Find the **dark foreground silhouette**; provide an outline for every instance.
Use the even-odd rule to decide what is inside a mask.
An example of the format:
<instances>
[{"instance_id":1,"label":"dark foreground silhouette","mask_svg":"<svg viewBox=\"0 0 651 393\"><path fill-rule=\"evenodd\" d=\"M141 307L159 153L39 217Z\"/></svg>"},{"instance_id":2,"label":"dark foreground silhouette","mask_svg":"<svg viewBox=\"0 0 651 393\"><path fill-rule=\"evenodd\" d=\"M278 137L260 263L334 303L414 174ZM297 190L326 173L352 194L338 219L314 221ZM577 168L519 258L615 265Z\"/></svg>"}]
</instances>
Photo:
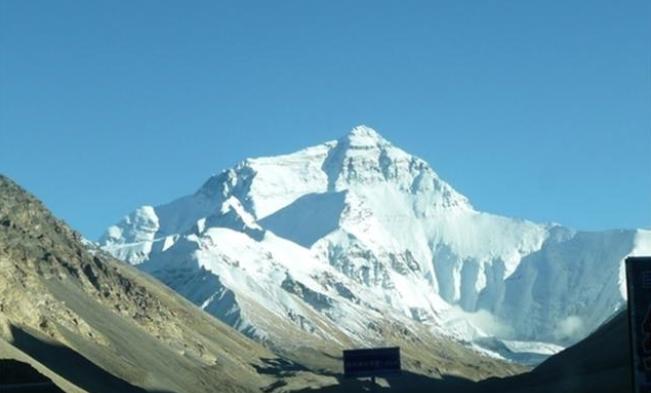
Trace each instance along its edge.
<instances>
[{"instance_id":1,"label":"dark foreground silhouette","mask_svg":"<svg viewBox=\"0 0 651 393\"><path fill-rule=\"evenodd\" d=\"M53 393L64 393L50 379L41 374L29 364L12 359L0 359L0 392L14 392Z\"/></svg>"}]
</instances>

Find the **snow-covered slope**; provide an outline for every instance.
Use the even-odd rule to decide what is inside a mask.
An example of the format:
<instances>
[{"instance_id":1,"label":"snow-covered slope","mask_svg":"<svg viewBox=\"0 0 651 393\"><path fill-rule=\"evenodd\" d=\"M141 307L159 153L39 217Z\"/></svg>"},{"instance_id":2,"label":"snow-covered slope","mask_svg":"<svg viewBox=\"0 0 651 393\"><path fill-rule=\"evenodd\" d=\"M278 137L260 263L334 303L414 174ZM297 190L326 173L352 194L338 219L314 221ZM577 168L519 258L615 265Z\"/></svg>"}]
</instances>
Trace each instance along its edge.
<instances>
[{"instance_id":1,"label":"snow-covered slope","mask_svg":"<svg viewBox=\"0 0 651 393\"><path fill-rule=\"evenodd\" d=\"M141 207L107 230L100 242L104 249L154 275L210 313L247 334L269 342L286 342L288 329L298 331L291 338L295 344L313 345L313 340L364 343L385 341L389 330L411 332L424 329L436 336L451 336L468 343L485 343L495 338L515 348L540 348L540 353L578 341L612 315L623 303L622 261L627 255L651 252L651 232L640 230L600 232L579 232L556 225L544 225L475 211L469 200L441 179L427 163L392 145L373 130L360 125L340 139L283 156L249 159L212 177L196 192L165 205Z\"/></svg>"}]
</instances>

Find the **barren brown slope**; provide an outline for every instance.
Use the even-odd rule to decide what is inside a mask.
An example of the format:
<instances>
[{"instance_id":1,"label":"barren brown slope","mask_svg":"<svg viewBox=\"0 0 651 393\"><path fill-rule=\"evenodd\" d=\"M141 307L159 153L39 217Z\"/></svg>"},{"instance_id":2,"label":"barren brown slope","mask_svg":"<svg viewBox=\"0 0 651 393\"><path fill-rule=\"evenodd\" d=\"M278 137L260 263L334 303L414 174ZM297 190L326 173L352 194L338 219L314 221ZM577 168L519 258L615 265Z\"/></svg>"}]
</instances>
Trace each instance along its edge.
<instances>
[{"instance_id":1,"label":"barren brown slope","mask_svg":"<svg viewBox=\"0 0 651 393\"><path fill-rule=\"evenodd\" d=\"M280 386L286 383L279 376L262 374L257 371L276 357L269 351L204 313L157 281L106 255L89 252L79 235L53 216L42 203L4 176L0 175L0 341L0 357L22 357L40 365L65 391L124 392L159 391L164 392L224 392L257 391L268 386Z\"/></svg>"}]
</instances>

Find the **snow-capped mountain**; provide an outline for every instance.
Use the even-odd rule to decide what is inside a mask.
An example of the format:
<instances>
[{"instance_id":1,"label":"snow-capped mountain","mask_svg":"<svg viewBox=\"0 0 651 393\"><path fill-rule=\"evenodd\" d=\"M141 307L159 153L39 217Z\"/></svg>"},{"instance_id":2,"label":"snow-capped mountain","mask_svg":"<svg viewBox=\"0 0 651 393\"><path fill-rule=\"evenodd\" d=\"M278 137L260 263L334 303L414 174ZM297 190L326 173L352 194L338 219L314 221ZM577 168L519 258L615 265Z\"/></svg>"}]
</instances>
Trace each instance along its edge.
<instances>
[{"instance_id":1,"label":"snow-capped mountain","mask_svg":"<svg viewBox=\"0 0 651 393\"><path fill-rule=\"evenodd\" d=\"M623 305L625 291L621 261L628 255L651 252L651 231L635 230L580 232L557 225L543 225L524 220L502 217L475 210L468 199L442 180L426 162L399 149L368 127L358 126L342 138L287 155L249 159L208 179L197 192L158 207L142 206L108 229L99 242L106 251L152 274L208 312L249 335L270 343L291 341L298 346L314 346L323 340L340 344L386 342L394 333L406 337L414 335L450 336L474 346L502 353L535 352L549 354L588 335Z\"/></svg>"}]
</instances>

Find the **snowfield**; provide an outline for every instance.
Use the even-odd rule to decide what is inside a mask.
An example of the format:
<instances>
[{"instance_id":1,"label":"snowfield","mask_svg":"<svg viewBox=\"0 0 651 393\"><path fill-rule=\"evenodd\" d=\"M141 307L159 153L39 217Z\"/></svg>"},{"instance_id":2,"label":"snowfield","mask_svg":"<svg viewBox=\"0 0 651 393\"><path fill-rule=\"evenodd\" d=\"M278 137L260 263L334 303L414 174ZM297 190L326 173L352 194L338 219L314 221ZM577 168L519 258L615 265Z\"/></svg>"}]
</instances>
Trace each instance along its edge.
<instances>
[{"instance_id":1,"label":"snowfield","mask_svg":"<svg viewBox=\"0 0 651 393\"><path fill-rule=\"evenodd\" d=\"M412 329L423 326L434 335L450 337L491 354L519 360L518 353L548 356L586 336L623 306L625 291L622 266L625 256L651 253L651 231L637 230L582 232L555 225L546 225L475 211L468 199L442 180L426 162L395 147L370 128L359 125L342 138L287 155L249 159L208 179L197 192L160 206L142 206L108 229L99 242L104 250L152 274L208 312L250 336L273 342L288 342L287 325L305 334L290 338L297 345L312 338L340 342L345 339L362 345L383 340L382 323Z\"/></svg>"}]
</instances>

